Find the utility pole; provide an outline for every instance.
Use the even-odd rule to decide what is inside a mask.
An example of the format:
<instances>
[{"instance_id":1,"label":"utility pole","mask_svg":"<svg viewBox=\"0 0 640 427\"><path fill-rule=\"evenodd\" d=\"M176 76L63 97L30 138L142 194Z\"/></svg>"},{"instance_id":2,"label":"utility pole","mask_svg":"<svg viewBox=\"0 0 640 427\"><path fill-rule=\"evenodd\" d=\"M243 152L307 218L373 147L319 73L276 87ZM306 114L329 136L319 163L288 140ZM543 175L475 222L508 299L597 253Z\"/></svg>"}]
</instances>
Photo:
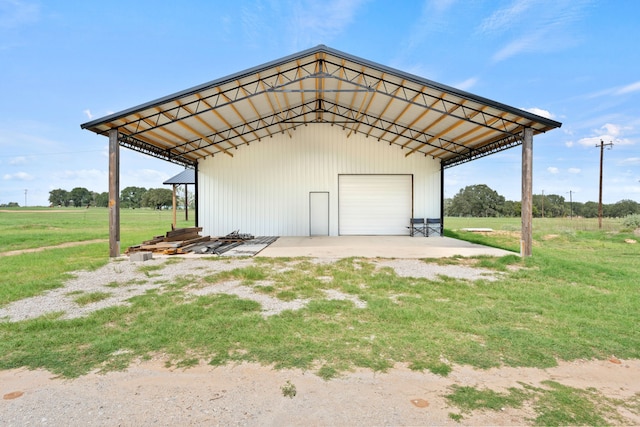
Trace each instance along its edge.
<instances>
[{"instance_id":1,"label":"utility pole","mask_svg":"<svg viewBox=\"0 0 640 427\"><path fill-rule=\"evenodd\" d=\"M25 205L23 206L27 207L27 195L28 189L26 189L24 190L25 200Z\"/></svg>"},{"instance_id":2,"label":"utility pole","mask_svg":"<svg viewBox=\"0 0 640 427\"><path fill-rule=\"evenodd\" d=\"M542 190L542 218L544 218L544 190Z\"/></svg>"},{"instance_id":3,"label":"utility pole","mask_svg":"<svg viewBox=\"0 0 640 427\"><path fill-rule=\"evenodd\" d=\"M570 197L570 219L572 220L573 215L572 200L572 190L569 191Z\"/></svg>"},{"instance_id":4,"label":"utility pole","mask_svg":"<svg viewBox=\"0 0 640 427\"><path fill-rule=\"evenodd\" d=\"M608 143L606 144L601 140L599 145L596 145L596 147L600 147L600 163L599 186L599 196L598 215L598 219L599 229L602 229L603 205L602 207L602 193L603 171L603 157L604 147L611 147L607 149L611 149L614 143Z\"/></svg>"}]
</instances>

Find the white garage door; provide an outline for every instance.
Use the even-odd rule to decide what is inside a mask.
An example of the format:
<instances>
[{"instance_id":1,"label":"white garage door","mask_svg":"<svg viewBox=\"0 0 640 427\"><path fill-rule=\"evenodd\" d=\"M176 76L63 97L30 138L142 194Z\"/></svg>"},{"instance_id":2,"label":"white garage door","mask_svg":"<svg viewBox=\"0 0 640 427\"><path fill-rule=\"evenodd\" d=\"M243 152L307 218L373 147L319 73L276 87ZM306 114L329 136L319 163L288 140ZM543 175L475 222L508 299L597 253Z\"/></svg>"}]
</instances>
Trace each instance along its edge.
<instances>
[{"instance_id":1,"label":"white garage door","mask_svg":"<svg viewBox=\"0 0 640 427\"><path fill-rule=\"evenodd\" d=\"M412 175L339 175L339 235L408 235L407 225L411 216L412 208Z\"/></svg>"}]
</instances>

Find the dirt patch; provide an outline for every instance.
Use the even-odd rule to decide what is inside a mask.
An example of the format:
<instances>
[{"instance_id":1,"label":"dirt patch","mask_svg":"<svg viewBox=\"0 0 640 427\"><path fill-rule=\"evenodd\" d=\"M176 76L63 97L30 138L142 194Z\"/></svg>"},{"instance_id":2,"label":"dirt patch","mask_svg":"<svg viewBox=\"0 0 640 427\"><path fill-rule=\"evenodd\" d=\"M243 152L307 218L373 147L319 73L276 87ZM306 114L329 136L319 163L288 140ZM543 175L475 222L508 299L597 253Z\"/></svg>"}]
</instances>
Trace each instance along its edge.
<instances>
[{"instance_id":1,"label":"dirt patch","mask_svg":"<svg viewBox=\"0 0 640 427\"><path fill-rule=\"evenodd\" d=\"M399 277L405 277L426 278L432 280L437 280L442 276L444 276L473 281L482 279L490 281L496 281L501 273L495 271L481 268L462 265L441 265L433 263L426 263L421 260L405 259L394 259L388 260L376 260L375 263L378 268L385 267L389 267L393 269Z\"/></svg>"},{"instance_id":2,"label":"dirt patch","mask_svg":"<svg viewBox=\"0 0 640 427\"><path fill-rule=\"evenodd\" d=\"M557 234L549 234L542 237L542 240L546 241L558 238L560 236Z\"/></svg>"},{"instance_id":3,"label":"dirt patch","mask_svg":"<svg viewBox=\"0 0 640 427\"><path fill-rule=\"evenodd\" d=\"M28 253L34 253L52 249L68 248L69 247L79 246L97 243L101 243L108 242L108 239L96 239L92 240L83 241L75 242L69 242L57 245L47 246L42 247L11 251L4 252L0 252L0 257L5 256L11 256L23 254Z\"/></svg>"},{"instance_id":4,"label":"dirt patch","mask_svg":"<svg viewBox=\"0 0 640 427\"><path fill-rule=\"evenodd\" d=\"M596 389L605 396L614 399L628 399L640 392L640 360L631 360L616 364L606 361L564 362L550 369L514 368L480 370L457 365L447 377L412 371L401 365L385 373L359 370L326 382L312 373L296 370L275 370L269 367L246 363L215 368L204 363L186 370L165 368L162 359L132 364L126 371L103 374L93 373L74 380L62 380L43 370L28 371L23 369L0 371L0 394L18 396L10 400L0 400L0 418L7 425L159 425L246 425L250 426L281 425L528 425L536 414L529 405L495 411L476 411L464 414L460 423L449 417L460 412L449 404L444 396L451 392L451 385L470 386L501 391L524 384L539 387L544 380L551 380L571 387ZM629 412L625 414L630 424L640 425L640 416ZM295 396L285 396L281 388L289 384L295 388Z\"/></svg>"}]
</instances>

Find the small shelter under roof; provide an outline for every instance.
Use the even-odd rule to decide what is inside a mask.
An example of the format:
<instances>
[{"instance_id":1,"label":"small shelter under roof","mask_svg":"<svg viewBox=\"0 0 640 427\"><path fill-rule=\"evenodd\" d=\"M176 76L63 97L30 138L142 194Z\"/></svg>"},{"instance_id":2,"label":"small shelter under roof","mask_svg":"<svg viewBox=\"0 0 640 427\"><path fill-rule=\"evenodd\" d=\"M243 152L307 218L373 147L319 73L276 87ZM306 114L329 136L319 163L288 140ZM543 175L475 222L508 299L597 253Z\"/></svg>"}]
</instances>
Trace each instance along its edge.
<instances>
[{"instance_id":1,"label":"small shelter under roof","mask_svg":"<svg viewBox=\"0 0 640 427\"><path fill-rule=\"evenodd\" d=\"M178 185L184 185L184 201L185 221L188 221L188 196L187 185L196 185L195 170L189 168L163 182L164 185L172 185L172 198L173 220L172 224L175 229L177 220L176 216L177 214L177 196L176 191Z\"/></svg>"},{"instance_id":2,"label":"small shelter under roof","mask_svg":"<svg viewBox=\"0 0 640 427\"><path fill-rule=\"evenodd\" d=\"M330 234L345 234L339 223L349 222L342 214L347 208L339 205L339 177L352 174L406 174L412 176L411 215L416 210L443 213L443 171L447 168L523 144L523 255L531 255L531 164L533 136L562 126L559 122L320 45L313 48L176 93L81 125L81 127L110 138L110 164L116 174L119 167L117 148L122 146L172 162L196 169L196 223L200 214L199 187L207 188L207 197L241 192L232 183L247 180L259 187L260 181L244 160L236 160L243 152L264 141L259 155L266 160L278 160L289 151L300 162L299 144L308 144L305 153L317 152L329 146L319 141L354 141L362 161L338 165L318 181L301 177L299 186L283 189L285 194L328 192ZM210 210L209 206L225 206L236 203L236 199L205 200L201 213L218 218L225 212ZM437 198L426 188L435 185L430 162L435 162L440 173ZM409 161L404 169L396 163L377 166L389 156L396 158L399 153ZM364 160L376 142L383 142L396 151L380 152ZM341 131L324 128L313 133L295 132L303 126L334 126ZM220 156L235 161L235 172L223 172L226 160L219 161ZM296 222L310 212L301 210L297 219L287 216L277 219L282 223ZM345 159L344 144L333 145L335 156ZM275 194L273 203L292 204L284 195ZM298 145L284 147L282 138L299 141ZM228 183L229 187L219 191L210 182ZM272 208L266 205L250 207L265 212ZM267 188L258 188L254 194L263 194ZM238 221L259 226L241 217ZM109 201L117 204L116 195ZM301 230L299 224L291 230Z\"/></svg>"}]
</instances>

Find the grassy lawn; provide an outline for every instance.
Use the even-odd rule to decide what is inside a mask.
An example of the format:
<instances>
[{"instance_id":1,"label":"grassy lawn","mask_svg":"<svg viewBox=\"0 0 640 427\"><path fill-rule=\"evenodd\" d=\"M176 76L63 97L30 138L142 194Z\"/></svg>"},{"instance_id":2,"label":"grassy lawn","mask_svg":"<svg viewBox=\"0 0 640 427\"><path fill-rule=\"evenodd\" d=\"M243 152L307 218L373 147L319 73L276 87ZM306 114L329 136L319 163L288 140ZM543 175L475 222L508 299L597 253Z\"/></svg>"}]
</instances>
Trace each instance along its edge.
<instances>
[{"instance_id":1,"label":"grassy lawn","mask_svg":"<svg viewBox=\"0 0 640 427\"><path fill-rule=\"evenodd\" d=\"M256 259L253 266L215 275L183 277L146 294L132 298L130 306L105 308L84 318L63 321L56 314L17 323L0 322L0 370L18 367L45 368L70 378L98 367L106 370L126 367L132 360L164 352L176 366L188 366L204 359L215 365L236 361L249 361L311 370L328 379L357 366L383 371L402 361L414 369L448 375L453 363L485 368L500 366L552 367L560 360L623 358L640 358L640 290L637 277L640 270L640 245L627 242L638 237L615 221L607 221L604 230L598 230L597 221L535 219L533 257L524 260L517 256L475 258L474 265L502 272L498 281L467 281L444 277L434 280L399 277L392 269L376 269L368 259L346 259L334 264L317 264L305 259ZM0 306L60 286L73 270L96 268L107 263L108 245L102 243L0 258ZM97 210L21 214L0 212L0 233L8 242L0 251L44 245L31 240L40 239L48 244L107 237L107 210ZM520 219L446 219L447 235L518 251ZM264 318L258 303L228 295L187 296L186 289L232 278L281 300L310 299L306 308ZM171 212L122 211L122 248L168 230ZM530 395L543 402L565 394L588 400L584 395L552 384L552 395L534 390L497 397L514 399L515 404ZM356 307L351 301L325 300L321 291L331 289L355 296L367 303L366 308ZM597 424L601 421L595 408L591 418L540 419L539 424ZM451 401L462 409L484 391L463 389L453 391ZM461 231L464 227L490 227L496 231L482 235ZM469 260L451 258L427 262L468 265ZM541 416L557 410L567 412L550 402L550 409L540 409ZM81 297L89 300L107 297L98 294ZM162 276L162 267L149 276Z\"/></svg>"},{"instance_id":2,"label":"grassy lawn","mask_svg":"<svg viewBox=\"0 0 640 427\"><path fill-rule=\"evenodd\" d=\"M85 269L89 270L97 268L108 262L108 247L109 229L108 208L54 208L19 208L0 211L0 234L1 238L0 255L4 252L58 245L65 243L104 239L104 243L97 243L4 257L0 257L0 275L3 279L0 284L0 306L12 301L36 295L46 290L62 286L63 281L69 278L69 272ZM171 228L172 212L168 209L163 211L143 209L137 210L122 210L121 215L121 250L154 236L163 234ZM194 225L184 221L183 213L179 211L177 228Z\"/></svg>"}]
</instances>

